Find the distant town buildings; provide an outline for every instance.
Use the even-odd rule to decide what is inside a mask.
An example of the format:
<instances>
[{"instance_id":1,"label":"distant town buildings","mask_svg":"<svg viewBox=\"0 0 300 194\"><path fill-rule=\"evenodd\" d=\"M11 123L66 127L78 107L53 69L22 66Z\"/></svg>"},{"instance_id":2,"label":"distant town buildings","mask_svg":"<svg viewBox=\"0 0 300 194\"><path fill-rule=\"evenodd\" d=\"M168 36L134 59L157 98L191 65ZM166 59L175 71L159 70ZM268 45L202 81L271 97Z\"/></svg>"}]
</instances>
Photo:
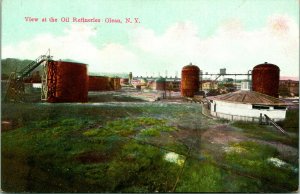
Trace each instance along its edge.
<instances>
[{"instance_id":1,"label":"distant town buildings","mask_svg":"<svg viewBox=\"0 0 300 194\"><path fill-rule=\"evenodd\" d=\"M207 94L217 95L221 94L225 94L231 92L243 90L247 91L251 91L252 87L251 80L244 79L240 79L224 78L221 80L205 79L199 81L199 91L203 91ZM280 80L279 85L279 95L283 97L288 97L299 96L299 81L289 80ZM145 76L147 77L138 76L132 78L131 83L134 87L138 86L144 86L141 88L146 88L156 90L156 83L155 81L159 79L159 77ZM169 78L164 77L165 83L165 89L172 91L180 91L181 83L181 79L176 77L175 78L167 77Z\"/></svg>"},{"instance_id":2,"label":"distant town buildings","mask_svg":"<svg viewBox=\"0 0 300 194\"><path fill-rule=\"evenodd\" d=\"M282 96L288 96L292 97L295 96L299 96L299 81L289 80L280 80L279 83L279 95Z\"/></svg>"},{"instance_id":3,"label":"distant town buildings","mask_svg":"<svg viewBox=\"0 0 300 194\"><path fill-rule=\"evenodd\" d=\"M217 90L218 88L218 83L217 81L209 80L203 80L201 84L202 86L202 90L207 91L211 90L212 89Z\"/></svg>"}]
</instances>

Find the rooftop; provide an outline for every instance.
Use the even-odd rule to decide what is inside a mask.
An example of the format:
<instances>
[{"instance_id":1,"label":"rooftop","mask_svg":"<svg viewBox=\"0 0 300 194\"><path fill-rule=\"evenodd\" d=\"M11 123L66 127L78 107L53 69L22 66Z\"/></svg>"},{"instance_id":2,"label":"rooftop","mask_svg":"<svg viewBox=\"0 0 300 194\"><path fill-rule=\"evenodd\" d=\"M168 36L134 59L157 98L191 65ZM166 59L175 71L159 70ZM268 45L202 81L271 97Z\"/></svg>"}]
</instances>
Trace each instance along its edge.
<instances>
[{"instance_id":1,"label":"rooftop","mask_svg":"<svg viewBox=\"0 0 300 194\"><path fill-rule=\"evenodd\" d=\"M287 106L288 104L282 100L279 99L271 96L256 92L252 91L241 91L243 90L235 92L234 92L222 95L207 97L207 99L212 100L217 100L222 101L235 103L250 104L270 105L276 105L283 106Z\"/></svg>"}]
</instances>

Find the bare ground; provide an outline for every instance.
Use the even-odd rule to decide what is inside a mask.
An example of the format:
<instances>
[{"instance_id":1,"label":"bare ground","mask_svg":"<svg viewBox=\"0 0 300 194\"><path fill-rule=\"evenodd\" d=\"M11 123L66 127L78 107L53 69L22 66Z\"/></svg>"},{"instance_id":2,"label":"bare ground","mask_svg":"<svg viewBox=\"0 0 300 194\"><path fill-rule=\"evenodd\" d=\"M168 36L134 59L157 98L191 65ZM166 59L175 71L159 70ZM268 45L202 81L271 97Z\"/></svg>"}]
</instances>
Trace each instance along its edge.
<instances>
[{"instance_id":1,"label":"bare ground","mask_svg":"<svg viewBox=\"0 0 300 194\"><path fill-rule=\"evenodd\" d=\"M217 125L212 128L209 129L202 133L201 138L204 141L211 144L217 144L222 147L226 147L231 142L251 141L256 142L262 144L269 145L277 149L281 156L286 159L295 162L297 162L298 158L298 150L295 148L291 146L283 144L284 143L269 141L261 140L253 138L250 138L246 136L241 132L236 131L227 124L223 124L221 125Z\"/></svg>"}]
</instances>

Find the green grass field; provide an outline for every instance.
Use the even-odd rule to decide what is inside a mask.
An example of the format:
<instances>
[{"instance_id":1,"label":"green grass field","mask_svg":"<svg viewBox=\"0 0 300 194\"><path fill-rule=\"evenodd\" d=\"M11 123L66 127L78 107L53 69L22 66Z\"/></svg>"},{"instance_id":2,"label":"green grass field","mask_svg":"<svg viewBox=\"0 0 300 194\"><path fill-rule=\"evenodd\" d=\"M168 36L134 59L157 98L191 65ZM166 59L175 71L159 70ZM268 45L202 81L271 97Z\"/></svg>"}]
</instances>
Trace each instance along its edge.
<instances>
[{"instance_id":1,"label":"green grass field","mask_svg":"<svg viewBox=\"0 0 300 194\"><path fill-rule=\"evenodd\" d=\"M2 129L1 144L2 149L1 176L2 190L8 192L289 192L298 190L298 130L291 131L291 137L286 137L267 126L239 122L228 124L204 117L201 113L201 105L188 103L183 104L159 103L139 103L101 104L50 104L44 103L2 104L2 121L9 123L6 129ZM223 137L228 143L215 143L219 133L204 136L211 130L215 130L221 125L220 133L230 134ZM280 143L293 151L292 155L285 156L275 147L271 145L275 142ZM236 141L232 135L243 138L243 141ZM227 126L222 130L223 125Z\"/></svg>"}]
</instances>

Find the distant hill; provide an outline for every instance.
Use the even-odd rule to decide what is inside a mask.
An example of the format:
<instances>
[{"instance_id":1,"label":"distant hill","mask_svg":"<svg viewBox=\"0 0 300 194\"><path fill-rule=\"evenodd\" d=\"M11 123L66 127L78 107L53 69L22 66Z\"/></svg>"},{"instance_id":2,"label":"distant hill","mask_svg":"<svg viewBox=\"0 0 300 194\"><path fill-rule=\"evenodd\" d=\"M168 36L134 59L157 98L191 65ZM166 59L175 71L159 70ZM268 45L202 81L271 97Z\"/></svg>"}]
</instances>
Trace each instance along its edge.
<instances>
[{"instance_id":1,"label":"distant hill","mask_svg":"<svg viewBox=\"0 0 300 194\"><path fill-rule=\"evenodd\" d=\"M129 74L127 73L115 73L99 72L90 72L89 75L92 76L102 76L113 77L128 78L129 78Z\"/></svg>"},{"instance_id":2,"label":"distant hill","mask_svg":"<svg viewBox=\"0 0 300 194\"><path fill-rule=\"evenodd\" d=\"M22 60L14 58L6 58L1 60L1 78L4 79L8 78L11 73L17 71L17 72L21 70L31 63L34 60L30 60L28 59ZM40 72L42 71L42 67L40 66L39 66L32 72L40 71Z\"/></svg>"},{"instance_id":3,"label":"distant hill","mask_svg":"<svg viewBox=\"0 0 300 194\"><path fill-rule=\"evenodd\" d=\"M17 72L21 70L33 61L34 60L25 59L27 60L22 60L14 58L7 58L1 60L1 78L3 79L7 79L11 73L17 71ZM127 78L129 77L128 73L116 73L98 72L93 73L89 73L89 75L98 76L119 77L122 78ZM38 66L32 73L33 73L37 71L42 71L42 66ZM75 62L79 63L78 62L71 59L65 59L61 61Z\"/></svg>"}]
</instances>

